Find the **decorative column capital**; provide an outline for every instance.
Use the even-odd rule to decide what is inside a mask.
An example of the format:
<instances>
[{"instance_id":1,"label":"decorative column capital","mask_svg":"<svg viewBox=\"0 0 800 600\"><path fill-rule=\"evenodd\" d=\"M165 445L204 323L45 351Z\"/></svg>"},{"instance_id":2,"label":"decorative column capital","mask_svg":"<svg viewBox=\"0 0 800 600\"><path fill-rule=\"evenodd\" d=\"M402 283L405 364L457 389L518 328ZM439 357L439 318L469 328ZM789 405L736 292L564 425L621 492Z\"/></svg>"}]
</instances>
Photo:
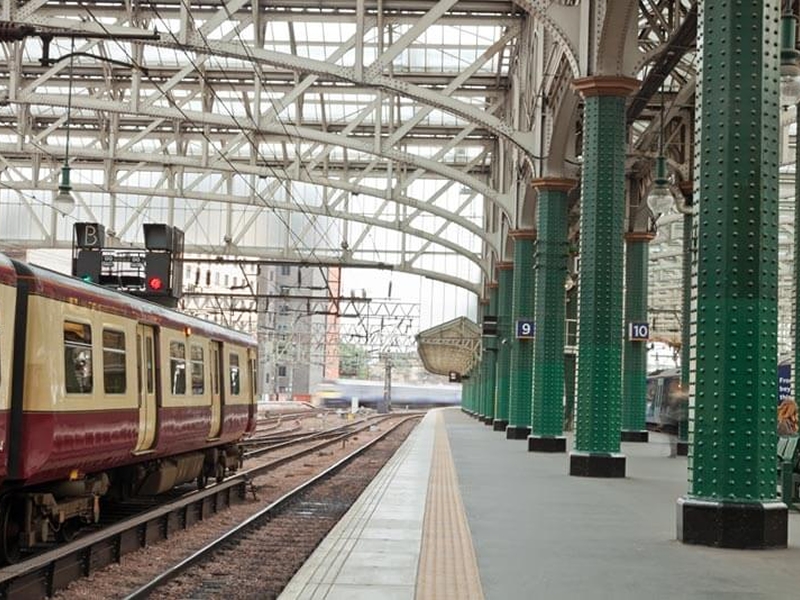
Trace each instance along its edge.
<instances>
[{"instance_id":1,"label":"decorative column capital","mask_svg":"<svg viewBox=\"0 0 800 600\"><path fill-rule=\"evenodd\" d=\"M488 306L490 302L490 299L487 297L481 297L479 300L479 304L484 306Z\"/></svg>"},{"instance_id":2,"label":"decorative column capital","mask_svg":"<svg viewBox=\"0 0 800 600\"><path fill-rule=\"evenodd\" d=\"M507 234L514 240L535 240L537 236L537 229L529 228L527 229L518 229L510 230Z\"/></svg>"},{"instance_id":3,"label":"decorative column capital","mask_svg":"<svg viewBox=\"0 0 800 600\"><path fill-rule=\"evenodd\" d=\"M537 190L557 191L568 192L578 184L577 180L566 178L539 178L531 181L531 187Z\"/></svg>"},{"instance_id":4,"label":"decorative column capital","mask_svg":"<svg viewBox=\"0 0 800 600\"><path fill-rule=\"evenodd\" d=\"M513 261L498 261L495 266L497 270L509 270L513 269Z\"/></svg>"},{"instance_id":5,"label":"decorative column capital","mask_svg":"<svg viewBox=\"0 0 800 600\"><path fill-rule=\"evenodd\" d=\"M623 235L626 242L649 242L653 240L656 236L656 232L644 231L634 231L630 232L627 232Z\"/></svg>"},{"instance_id":6,"label":"decorative column capital","mask_svg":"<svg viewBox=\"0 0 800 600\"><path fill-rule=\"evenodd\" d=\"M622 76L601 76L583 77L572 82L573 87L582 97L607 96L624 97L639 89L641 83L638 79Z\"/></svg>"},{"instance_id":7,"label":"decorative column capital","mask_svg":"<svg viewBox=\"0 0 800 600\"><path fill-rule=\"evenodd\" d=\"M487 289L491 290L494 289L498 289L499 287L499 282L493 281L486 284Z\"/></svg>"}]
</instances>

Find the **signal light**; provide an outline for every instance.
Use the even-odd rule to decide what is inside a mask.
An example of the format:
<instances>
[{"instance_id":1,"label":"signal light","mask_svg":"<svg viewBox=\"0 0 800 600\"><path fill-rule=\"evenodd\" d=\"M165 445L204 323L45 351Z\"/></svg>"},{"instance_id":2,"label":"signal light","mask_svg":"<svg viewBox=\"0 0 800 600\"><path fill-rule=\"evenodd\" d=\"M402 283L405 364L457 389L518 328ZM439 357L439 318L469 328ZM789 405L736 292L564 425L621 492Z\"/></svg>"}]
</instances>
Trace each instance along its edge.
<instances>
[{"instance_id":1,"label":"signal light","mask_svg":"<svg viewBox=\"0 0 800 600\"><path fill-rule=\"evenodd\" d=\"M92 276L87 274L82 277L82 281L89 283L94 283L93 277Z\"/></svg>"},{"instance_id":2,"label":"signal light","mask_svg":"<svg viewBox=\"0 0 800 600\"><path fill-rule=\"evenodd\" d=\"M147 282L149 290L155 291L159 291L163 289L163 281L160 277L154 276L149 278Z\"/></svg>"}]
</instances>

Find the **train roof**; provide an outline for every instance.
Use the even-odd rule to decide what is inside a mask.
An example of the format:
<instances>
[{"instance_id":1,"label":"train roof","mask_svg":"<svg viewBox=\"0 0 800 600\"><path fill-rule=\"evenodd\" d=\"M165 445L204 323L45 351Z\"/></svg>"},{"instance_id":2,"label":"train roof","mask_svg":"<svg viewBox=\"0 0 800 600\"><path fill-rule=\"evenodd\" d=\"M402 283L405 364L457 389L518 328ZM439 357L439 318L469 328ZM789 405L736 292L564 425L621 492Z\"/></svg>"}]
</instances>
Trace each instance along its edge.
<instances>
[{"instance_id":1,"label":"train roof","mask_svg":"<svg viewBox=\"0 0 800 600\"><path fill-rule=\"evenodd\" d=\"M91 283L38 266L7 259L0 253L0 273L5 262L10 262L15 268L18 280L28 280L33 294L70 302L80 306L85 306L103 310L110 313L173 328L189 327L198 333L211 337L248 346L255 346L255 340L250 336L206 320L191 316L139 297Z\"/></svg>"}]
</instances>

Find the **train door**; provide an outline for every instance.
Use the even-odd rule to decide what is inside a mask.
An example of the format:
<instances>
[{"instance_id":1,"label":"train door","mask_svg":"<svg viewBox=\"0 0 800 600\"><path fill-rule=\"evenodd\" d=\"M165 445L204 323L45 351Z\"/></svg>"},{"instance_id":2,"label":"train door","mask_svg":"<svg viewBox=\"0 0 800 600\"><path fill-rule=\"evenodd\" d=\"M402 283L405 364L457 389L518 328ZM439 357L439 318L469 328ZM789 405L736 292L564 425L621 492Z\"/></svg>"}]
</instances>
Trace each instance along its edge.
<instances>
[{"instance_id":1,"label":"train door","mask_svg":"<svg viewBox=\"0 0 800 600\"><path fill-rule=\"evenodd\" d=\"M137 357L139 424L136 452L145 452L153 448L157 429L156 374L155 335L153 327L141 324L137 325Z\"/></svg>"},{"instance_id":2,"label":"train door","mask_svg":"<svg viewBox=\"0 0 800 600\"><path fill-rule=\"evenodd\" d=\"M212 439L219 437L222 423L222 414L223 388L222 383L223 367L222 360L223 356L222 347L222 343L217 341L211 341L211 422L209 434L209 438Z\"/></svg>"}]
</instances>

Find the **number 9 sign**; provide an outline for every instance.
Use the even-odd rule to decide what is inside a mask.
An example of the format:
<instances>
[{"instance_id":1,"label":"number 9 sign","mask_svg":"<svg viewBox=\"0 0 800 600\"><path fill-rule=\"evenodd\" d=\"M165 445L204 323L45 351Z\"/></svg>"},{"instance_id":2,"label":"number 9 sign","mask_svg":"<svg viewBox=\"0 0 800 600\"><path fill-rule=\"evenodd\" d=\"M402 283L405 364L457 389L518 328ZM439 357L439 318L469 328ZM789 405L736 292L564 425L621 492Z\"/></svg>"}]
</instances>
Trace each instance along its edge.
<instances>
[{"instance_id":1,"label":"number 9 sign","mask_svg":"<svg viewBox=\"0 0 800 600\"><path fill-rule=\"evenodd\" d=\"M535 325L534 321L530 320L525 320L521 319L516 321L516 339L531 339L535 337Z\"/></svg>"}]
</instances>

